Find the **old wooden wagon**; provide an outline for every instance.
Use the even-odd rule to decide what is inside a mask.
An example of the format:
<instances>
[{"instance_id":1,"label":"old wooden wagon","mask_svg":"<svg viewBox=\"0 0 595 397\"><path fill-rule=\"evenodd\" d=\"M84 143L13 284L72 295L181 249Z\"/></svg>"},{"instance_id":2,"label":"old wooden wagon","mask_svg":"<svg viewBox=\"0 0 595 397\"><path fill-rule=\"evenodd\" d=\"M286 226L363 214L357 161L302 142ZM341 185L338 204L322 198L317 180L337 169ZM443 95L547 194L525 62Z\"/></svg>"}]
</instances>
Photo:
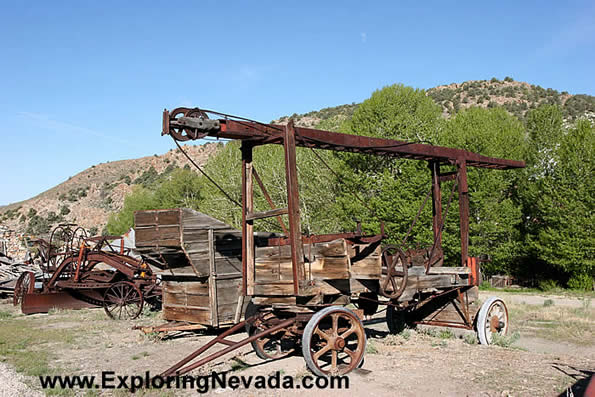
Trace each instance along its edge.
<instances>
[{"instance_id":1,"label":"old wooden wagon","mask_svg":"<svg viewBox=\"0 0 595 397\"><path fill-rule=\"evenodd\" d=\"M300 350L310 370L318 375L345 374L362 364L366 343L366 335L362 321L363 314L374 314L380 305L387 306L386 318L390 331L397 331L406 323L412 323L476 329L481 343L489 344L493 335L507 333L508 317L505 303L497 298L488 299L480 308L477 304L478 286L481 279L478 258L469 256L469 203L466 168L475 167L499 170L523 167L523 161L492 158L459 149L295 127L292 122L285 126L261 123L216 112L197 109L179 108L169 112L164 110L163 133L171 136L175 142L210 137L242 140L242 210L241 252L237 259L241 258L240 297L250 301L245 310L245 319L164 372L168 375L187 372L250 342L261 358L279 358ZM377 235L365 236L359 232L322 235L303 235L301 230L296 151L297 146L303 147L428 161L430 187L412 227L430 196L433 213L433 245L409 250L404 242L398 246L382 246L386 236L382 228ZM284 146L287 208L277 208L259 177L252 160L253 148L267 144L279 144ZM456 194L458 200L460 227L461 258L460 267L443 267L442 233L446 216ZM254 233L254 220L277 217L284 232L284 236L261 239ZM267 210L254 209L253 180L259 186L271 207ZM249 333L245 339L234 343L225 337L245 327ZM225 345L222 349L193 362L210 348L219 344ZM443 198L441 186L450 183L450 193ZM344 307L353 302L359 309ZM287 214L288 226L280 219ZM199 251L193 248L187 253Z\"/></svg>"}]
</instances>

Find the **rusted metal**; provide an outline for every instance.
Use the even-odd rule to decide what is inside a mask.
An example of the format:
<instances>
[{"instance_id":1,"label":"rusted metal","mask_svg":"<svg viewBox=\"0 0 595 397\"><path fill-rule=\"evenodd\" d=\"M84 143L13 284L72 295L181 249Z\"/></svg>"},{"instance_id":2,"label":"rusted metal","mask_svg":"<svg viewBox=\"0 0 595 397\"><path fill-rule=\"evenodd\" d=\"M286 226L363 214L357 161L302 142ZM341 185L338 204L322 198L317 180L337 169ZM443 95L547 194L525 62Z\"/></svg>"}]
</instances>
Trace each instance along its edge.
<instances>
[{"instance_id":1,"label":"rusted metal","mask_svg":"<svg viewBox=\"0 0 595 397\"><path fill-rule=\"evenodd\" d=\"M368 312L377 310L378 305L387 305L387 322L394 311L406 315L411 314L416 323L472 329L475 315L471 308L470 296L476 300L479 268L469 255L469 202L467 180L467 167L495 169L523 168L525 162L484 156L460 149L296 127L291 119L286 126L261 123L213 111L195 108L179 108L163 113L162 135L170 135L177 141L193 140L208 137L242 140L242 296L251 296L271 311L259 310L258 314L233 327L166 371L164 375L187 372L250 342L261 358L276 358L285 355L280 340L302 335L303 354L310 369L318 375L347 373L360 363L365 345L365 332L352 321L359 321L351 311L337 307L359 296ZM362 237L359 223L357 232L307 236L301 234L296 156L296 147L358 153L427 161L431 175L431 186L400 246L382 253L382 266L367 254L373 251L378 259L380 242L386 237L383 222L379 235ZM288 209L276 208L252 163L253 147L267 144L283 145L284 151ZM267 275L281 273L282 265L288 267L287 257L291 259L291 276L255 280L255 257L254 220L275 216L279 221L286 236L272 237L265 241L264 262L259 264ZM446 217L456 191L459 201L461 268L441 268L443 261L442 234ZM432 199L433 246L429 247L406 248L406 242L431 195ZM313 275L313 244L327 244L318 248L331 250L336 269L317 279ZM272 210L254 213L253 192L253 177L262 191ZM326 287L330 292L321 287L326 277L330 281L343 279L361 284L362 288L355 294L329 282ZM237 343L224 339L246 324L260 324L253 327L250 336ZM352 252L367 251L353 262L366 258L373 266L357 268L346 253L350 248ZM192 364L186 365L218 342L227 347ZM443 212L441 184L452 182L448 204ZM356 352L347 346L345 331L358 339ZM320 358L328 354L330 369L323 369L318 364ZM341 351L350 358L349 363L338 364ZM296 314L290 320L280 315L282 309ZM283 213L289 215L288 231L280 218ZM309 265L309 279L305 280L305 260ZM280 258L278 269L270 257ZM378 293L391 300L387 301L377 300ZM342 263L350 263L346 272L341 269ZM304 244L308 244L307 257L304 256ZM265 351L265 346L273 347L270 353ZM352 277L359 271L362 278ZM349 325L342 329L339 322ZM264 312L271 316L265 321ZM370 247L357 246L368 243ZM324 259L318 266L324 267Z\"/></svg>"},{"instance_id":2,"label":"rusted metal","mask_svg":"<svg viewBox=\"0 0 595 397\"><path fill-rule=\"evenodd\" d=\"M184 374L241 347L258 339L264 336L274 333L295 323L296 318L291 318L283 321L261 332L245 338L237 342L229 341L225 338L235 333L245 327L246 323L255 320L255 317L238 323L192 353L162 373L161 376L180 375ZM227 347L209 355L192 364L188 364L196 358L218 343L226 345Z\"/></svg>"},{"instance_id":3,"label":"rusted metal","mask_svg":"<svg viewBox=\"0 0 595 397\"><path fill-rule=\"evenodd\" d=\"M256 170L257 169L253 167L252 171L253 173L254 178L259 186L260 189L271 208L275 211L276 207L267 190ZM280 225L283 231L287 236L288 232L288 231L286 226L281 217L282 216L276 216L276 218Z\"/></svg>"},{"instance_id":4,"label":"rusted metal","mask_svg":"<svg viewBox=\"0 0 595 397\"><path fill-rule=\"evenodd\" d=\"M64 308L75 309L96 306L104 306L107 314L113 318L133 318L139 315L145 300L158 304L161 292L156 277L143 261L116 251L107 240L108 237L88 238L84 229L71 225L60 225L53 230L45 255L48 261L42 266L44 277L41 288L35 290L34 283L29 283L27 293L23 294L19 285L19 301L23 314L46 312L53 308ZM110 265L110 270L96 270L98 264ZM123 252L121 244L119 252Z\"/></svg>"},{"instance_id":5,"label":"rusted metal","mask_svg":"<svg viewBox=\"0 0 595 397\"><path fill-rule=\"evenodd\" d=\"M519 161L488 157L459 149L388 139L338 133L299 127L295 127L295 136L296 146L311 147L329 150L391 156L428 161L432 160L447 164L455 161L462 161L473 167L499 169L522 168L526 163ZM170 112L164 111L164 119L162 135L174 135L178 140L189 139L199 139L205 136L210 136L228 139L250 140L255 144L283 144L285 126L264 124L248 121L224 119L212 120L212 123L205 124L203 120L190 116L194 113L218 113L206 110L183 108L177 108ZM178 118L183 113L188 117ZM179 135L180 129L186 134Z\"/></svg>"}]
</instances>

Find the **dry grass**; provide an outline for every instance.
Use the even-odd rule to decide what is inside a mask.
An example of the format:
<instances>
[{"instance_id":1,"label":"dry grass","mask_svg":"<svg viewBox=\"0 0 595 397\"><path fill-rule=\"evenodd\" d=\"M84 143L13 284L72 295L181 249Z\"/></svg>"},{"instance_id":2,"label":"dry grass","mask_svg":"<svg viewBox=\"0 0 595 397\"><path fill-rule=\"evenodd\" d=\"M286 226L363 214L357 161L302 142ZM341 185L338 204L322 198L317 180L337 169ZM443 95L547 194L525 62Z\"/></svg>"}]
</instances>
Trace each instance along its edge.
<instances>
[{"instance_id":1,"label":"dry grass","mask_svg":"<svg viewBox=\"0 0 595 397\"><path fill-rule=\"evenodd\" d=\"M593 332L595 321L595 311L591 306L591 300L585 297L582 308L573 308L561 307L553 305L543 306L521 304L509 305L509 311L511 327L523 335L528 335L556 341L564 341L580 345L591 345L595 343Z\"/></svg>"}]
</instances>

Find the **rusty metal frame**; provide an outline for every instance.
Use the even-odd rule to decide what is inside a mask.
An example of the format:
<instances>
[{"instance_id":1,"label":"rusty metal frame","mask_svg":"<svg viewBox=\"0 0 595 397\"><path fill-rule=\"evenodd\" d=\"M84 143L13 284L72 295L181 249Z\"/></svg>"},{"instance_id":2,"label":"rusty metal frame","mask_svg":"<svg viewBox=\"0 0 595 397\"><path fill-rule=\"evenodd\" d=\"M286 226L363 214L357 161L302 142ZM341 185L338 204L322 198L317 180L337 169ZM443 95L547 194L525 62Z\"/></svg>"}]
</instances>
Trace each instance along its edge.
<instances>
[{"instance_id":1,"label":"rusty metal frame","mask_svg":"<svg viewBox=\"0 0 595 397\"><path fill-rule=\"evenodd\" d=\"M288 327L299 321L296 317L285 320L267 329L245 338L239 341L231 341L225 338L244 328L246 324L250 324L260 316L257 315L238 323L224 332L183 359L169 368L161 374L162 377L176 375L182 375L190 371L224 355L258 339ZM228 346L203 358L194 363L190 364L189 363L217 344L221 344Z\"/></svg>"},{"instance_id":2,"label":"rusty metal frame","mask_svg":"<svg viewBox=\"0 0 595 397\"><path fill-rule=\"evenodd\" d=\"M242 245L243 295L252 295L254 282L254 219L276 216L280 221L280 215L287 213L290 222L287 238L275 240L279 244L289 244L291 248L294 293L299 296L305 276L303 249L304 238L301 234L299 214L299 198L296 159L296 147L303 147L429 161L432 184L431 190L432 200L434 245L432 251L442 248L442 233L444 222L442 211L441 183L455 180L459 200L459 211L461 254L461 265L467 267L469 256L469 203L467 179L467 167L498 169L522 168L526 165L521 161L489 157L459 149L380 138L346 134L307 128L295 127L291 119L287 125L264 124L207 110L185 108L176 108L171 113L165 109L163 113L162 135L170 135L176 140L200 139L206 136L242 140ZM254 214L253 189L253 175L267 198L268 194L252 165L252 153L254 146L277 144L284 146L288 209L275 209L272 200L267 199L273 210ZM456 166L456 171L440 173L441 165ZM206 118L207 113L225 117L212 120ZM315 241L315 236L311 236L309 241Z\"/></svg>"}]
</instances>

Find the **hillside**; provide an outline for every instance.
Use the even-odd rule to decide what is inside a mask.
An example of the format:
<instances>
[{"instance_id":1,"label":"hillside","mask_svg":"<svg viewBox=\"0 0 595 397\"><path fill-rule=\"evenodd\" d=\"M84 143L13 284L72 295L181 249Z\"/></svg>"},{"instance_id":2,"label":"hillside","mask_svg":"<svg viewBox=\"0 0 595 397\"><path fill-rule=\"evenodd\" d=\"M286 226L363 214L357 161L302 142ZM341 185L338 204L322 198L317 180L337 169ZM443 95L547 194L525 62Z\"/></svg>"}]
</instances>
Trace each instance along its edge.
<instances>
[{"instance_id":1,"label":"hillside","mask_svg":"<svg viewBox=\"0 0 595 397\"><path fill-rule=\"evenodd\" d=\"M71 177L66 181L30 199L0 208L0 227L20 233L25 231L30 234L37 234L51 226L60 223L76 223L96 233L101 232L107 221L109 214L119 211L122 207L125 197L133 188L172 170L176 167L184 167L189 161L177 150L172 149L165 154L97 164ZM218 144L211 143L198 146L184 146L185 150L198 164L205 164L209 157L217 151Z\"/></svg>"},{"instance_id":2,"label":"hillside","mask_svg":"<svg viewBox=\"0 0 595 397\"><path fill-rule=\"evenodd\" d=\"M444 117L449 117L460 110L473 106L488 107L502 106L510 113L522 120L528 111L537 107L542 104L555 104L559 105L567 122L574 122L577 118L585 117L595 121L595 97L588 95L572 95L565 91L561 92L550 88L545 88L524 82L517 82L507 76L503 81L493 78L489 80L468 81L459 84L455 83L435 87L427 90L427 95L442 107ZM345 120L351 117L358 105L354 103L323 109L302 114L295 114L291 116L285 116L273 121L282 124L293 118L297 125L305 127L315 127L331 129L336 128Z\"/></svg>"}]
</instances>

